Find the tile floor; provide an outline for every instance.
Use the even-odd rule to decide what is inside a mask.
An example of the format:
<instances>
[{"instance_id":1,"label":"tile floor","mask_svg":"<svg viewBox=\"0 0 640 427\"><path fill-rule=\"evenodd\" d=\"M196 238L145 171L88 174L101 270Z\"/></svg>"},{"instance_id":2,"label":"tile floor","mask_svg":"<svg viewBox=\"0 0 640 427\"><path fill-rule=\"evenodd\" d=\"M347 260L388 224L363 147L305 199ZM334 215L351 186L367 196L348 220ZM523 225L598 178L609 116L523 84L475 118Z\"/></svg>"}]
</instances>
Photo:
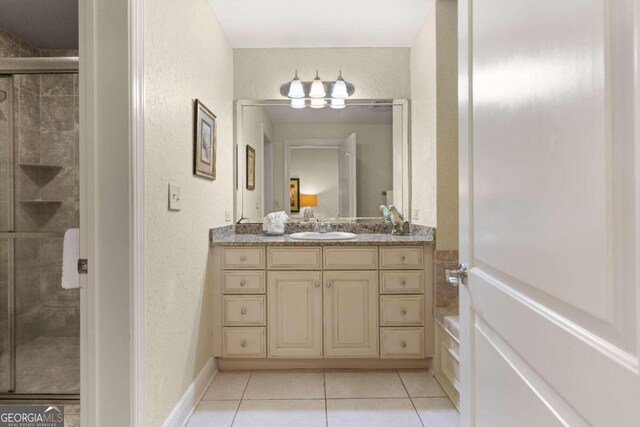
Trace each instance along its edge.
<instances>
[{"instance_id":1,"label":"tile floor","mask_svg":"<svg viewBox=\"0 0 640 427\"><path fill-rule=\"evenodd\" d=\"M432 374L426 370L322 370L312 371L295 370L291 371L224 371L218 373L188 423L187 427L244 427L248 426L327 427L388 427L393 426L412 427L453 427L459 424L458 413Z\"/></svg>"}]
</instances>

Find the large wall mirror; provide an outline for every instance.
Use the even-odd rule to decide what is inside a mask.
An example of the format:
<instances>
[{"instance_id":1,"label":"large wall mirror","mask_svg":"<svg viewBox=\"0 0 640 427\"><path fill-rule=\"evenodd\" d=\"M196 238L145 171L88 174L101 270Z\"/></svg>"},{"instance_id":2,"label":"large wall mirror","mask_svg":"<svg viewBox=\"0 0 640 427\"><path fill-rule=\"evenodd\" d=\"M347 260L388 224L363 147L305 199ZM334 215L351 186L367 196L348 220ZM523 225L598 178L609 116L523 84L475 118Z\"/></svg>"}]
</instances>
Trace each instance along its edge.
<instances>
[{"instance_id":1,"label":"large wall mirror","mask_svg":"<svg viewBox=\"0 0 640 427\"><path fill-rule=\"evenodd\" d=\"M340 221L380 221L379 205L394 204L409 220L410 204L409 142L408 138L409 116L407 100L348 100L345 109L321 108L293 109L288 101L237 101L236 116L236 165L235 222L260 222L269 212L286 211L292 220L303 220L305 214L323 220L334 219Z\"/></svg>"}]
</instances>

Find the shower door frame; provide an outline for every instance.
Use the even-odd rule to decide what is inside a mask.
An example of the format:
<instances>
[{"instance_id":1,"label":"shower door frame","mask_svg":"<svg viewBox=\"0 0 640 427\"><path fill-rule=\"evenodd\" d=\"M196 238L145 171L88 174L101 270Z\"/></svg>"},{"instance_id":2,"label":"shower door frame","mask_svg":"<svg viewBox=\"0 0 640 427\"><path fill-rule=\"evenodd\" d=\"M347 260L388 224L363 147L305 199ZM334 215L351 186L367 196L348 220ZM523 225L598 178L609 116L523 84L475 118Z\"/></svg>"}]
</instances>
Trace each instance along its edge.
<instances>
[{"instance_id":1,"label":"shower door frame","mask_svg":"<svg viewBox=\"0 0 640 427\"><path fill-rule=\"evenodd\" d=\"M0 58L0 77L6 77L8 83L6 100L9 104L9 124L10 156L14 159L15 147L13 96L14 92L14 75L19 74L79 74L79 57L52 57L50 58ZM16 389L15 311L15 250L14 246L15 240L21 238L50 237L61 237L65 234L61 232L0 232L0 237L4 234L11 234L6 239L11 239L12 243L9 251L8 276L8 301L9 357L10 373L9 377L10 389ZM45 401L51 403L79 403L80 394L64 394L10 393L0 392L0 399L17 403L31 403ZM11 196L9 210L9 224L13 230L15 227L15 199ZM80 184L82 187L84 174L83 157L80 156ZM79 207L81 211L85 205L82 199L82 191L80 191ZM15 172L11 176L13 192L15 192ZM81 297L81 322L83 306ZM81 323L81 333L83 328Z\"/></svg>"}]
</instances>

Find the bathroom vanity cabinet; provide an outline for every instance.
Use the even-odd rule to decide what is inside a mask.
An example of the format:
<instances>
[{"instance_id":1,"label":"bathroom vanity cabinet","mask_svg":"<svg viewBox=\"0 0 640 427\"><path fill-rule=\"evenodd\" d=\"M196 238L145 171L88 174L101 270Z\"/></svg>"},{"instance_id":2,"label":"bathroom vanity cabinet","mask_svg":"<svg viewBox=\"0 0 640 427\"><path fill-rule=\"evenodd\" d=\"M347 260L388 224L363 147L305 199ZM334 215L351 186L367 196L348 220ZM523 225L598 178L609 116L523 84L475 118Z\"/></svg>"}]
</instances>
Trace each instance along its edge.
<instances>
[{"instance_id":1,"label":"bathroom vanity cabinet","mask_svg":"<svg viewBox=\"0 0 640 427\"><path fill-rule=\"evenodd\" d=\"M389 359L384 366L404 366L403 361L425 361L434 354L432 246L425 244L350 245L346 243L332 245L328 243L315 246L290 244L282 245L213 246L211 256L213 283L214 356L224 359L246 359L248 367L256 359L262 359L262 366L268 367L270 359L276 367L278 361L298 361L297 367L305 366L305 360L316 366L335 366L336 361L368 359L368 366L375 366L371 359ZM405 366L421 366L415 363Z\"/></svg>"}]
</instances>

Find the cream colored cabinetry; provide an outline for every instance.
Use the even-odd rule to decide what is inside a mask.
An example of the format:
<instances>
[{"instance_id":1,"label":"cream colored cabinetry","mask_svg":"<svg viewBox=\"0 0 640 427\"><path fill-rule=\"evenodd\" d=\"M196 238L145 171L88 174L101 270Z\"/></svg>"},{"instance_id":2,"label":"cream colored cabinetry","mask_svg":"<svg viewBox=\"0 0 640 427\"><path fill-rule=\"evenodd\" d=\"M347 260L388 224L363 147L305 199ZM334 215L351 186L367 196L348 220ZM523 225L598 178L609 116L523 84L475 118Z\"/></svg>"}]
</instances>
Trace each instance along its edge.
<instances>
[{"instance_id":1,"label":"cream colored cabinetry","mask_svg":"<svg viewBox=\"0 0 640 427\"><path fill-rule=\"evenodd\" d=\"M214 356L232 359L254 358L273 359L272 363L286 363L299 358L295 366L305 363L317 363L323 359L328 367L342 359L370 359L362 363L380 363L371 359L424 359L433 355L432 278L431 248L419 246L351 246L342 244L334 246L315 247L311 246L214 247L211 268L213 275L213 340Z\"/></svg>"},{"instance_id":2,"label":"cream colored cabinetry","mask_svg":"<svg viewBox=\"0 0 640 427\"><path fill-rule=\"evenodd\" d=\"M296 272L274 271L268 273L268 280L269 320L268 325L269 357L306 357L322 357L322 276L320 271L306 271Z\"/></svg>"},{"instance_id":3,"label":"cream colored cabinetry","mask_svg":"<svg viewBox=\"0 0 640 427\"><path fill-rule=\"evenodd\" d=\"M324 292L324 351L325 357L378 357L378 284L377 271L325 271L324 276L325 287Z\"/></svg>"}]
</instances>

